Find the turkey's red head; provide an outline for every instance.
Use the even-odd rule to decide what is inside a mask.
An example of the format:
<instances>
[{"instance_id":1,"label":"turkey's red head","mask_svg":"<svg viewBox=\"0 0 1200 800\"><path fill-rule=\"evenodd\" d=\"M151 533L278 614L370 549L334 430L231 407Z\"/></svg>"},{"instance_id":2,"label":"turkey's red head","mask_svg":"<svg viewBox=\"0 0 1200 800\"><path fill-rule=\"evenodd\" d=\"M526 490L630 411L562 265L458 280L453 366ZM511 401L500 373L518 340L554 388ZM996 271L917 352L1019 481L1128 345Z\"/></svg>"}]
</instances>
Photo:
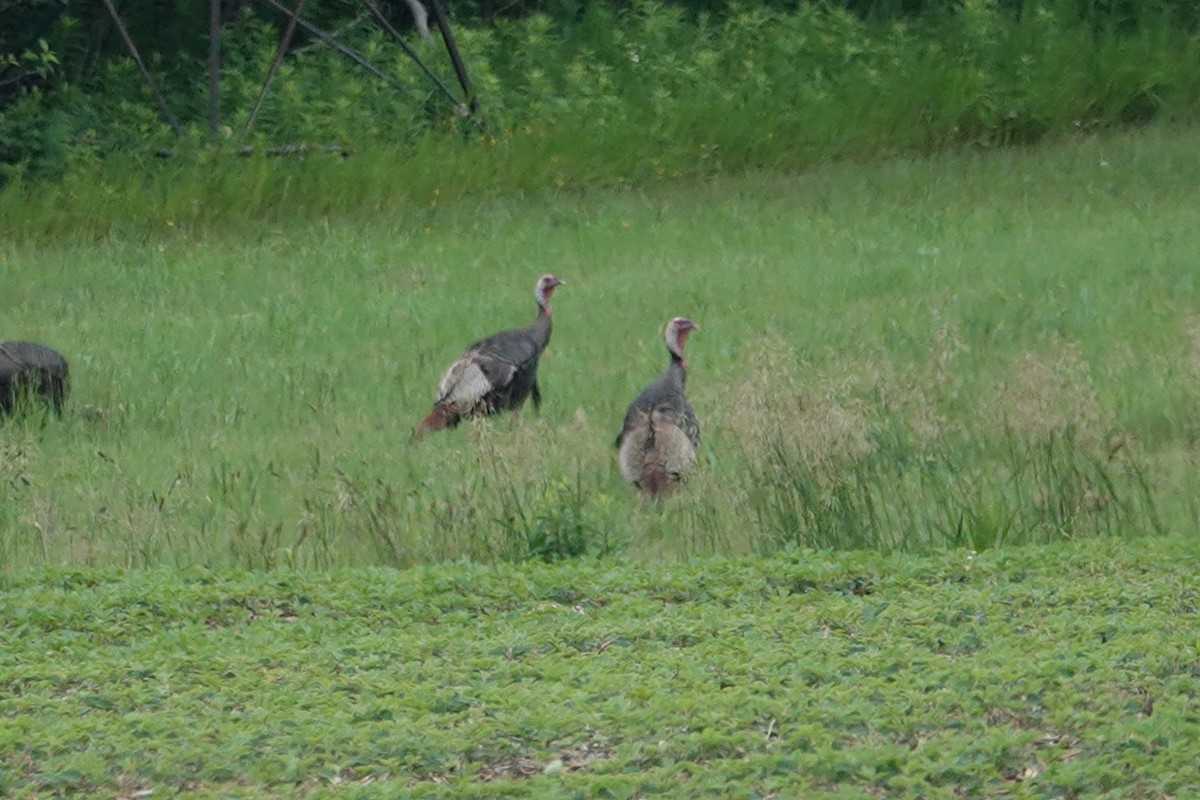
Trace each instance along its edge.
<instances>
[{"instance_id":1,"label":"turkey's red head","mask_svg":"<svg viewBox=\"0 0 1200 800\"><path fill-rule=\"evenodd\" d=\"M691 331L700 329L689 317L677 317L670 320L667 324L664 336L669 351L682 361L684 345L687 337Z\"/></svg>"},{"instance_id":2,"label":"turkey's red head","mask_svg":"<svg viewBox=\"0 0 1200 800\"><path fill-rule=\"evenodd\" d=\"M539 306L544 309L549 310L549 303L551 295L555 288L561 285L565 285L565 282L551 274L547 274L540 277L535 288L535 297Z\"/></svg>"}]
</instances>

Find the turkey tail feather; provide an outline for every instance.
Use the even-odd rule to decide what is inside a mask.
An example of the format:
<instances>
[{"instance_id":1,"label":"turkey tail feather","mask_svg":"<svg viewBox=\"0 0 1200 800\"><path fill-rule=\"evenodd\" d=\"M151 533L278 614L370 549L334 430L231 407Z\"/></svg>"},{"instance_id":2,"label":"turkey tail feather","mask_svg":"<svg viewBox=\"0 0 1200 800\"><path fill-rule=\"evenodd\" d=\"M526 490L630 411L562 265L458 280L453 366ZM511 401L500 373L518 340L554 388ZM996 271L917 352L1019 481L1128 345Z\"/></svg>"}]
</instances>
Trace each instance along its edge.
<instances>
[{"instance_id":1,"label":"turkey tail feather","mask_svg":"<svg viewBox=\"0 0 1200 800\"><path fill-rule=\"evenodd\" d=\"M658 496L667 494L673 488L674 480L664 468L660 459L655 458L653 463L647 465L639 482L639 488L651 495Z\"/></svg>"},{"instance_id":2,"label":"turkey tail feather","mask_svg":"<svg viewBox=\"0 0 1200 800\"><path fill-rule=\"evenodd\" d=\"M657 496L668 494L673 487L674 477L667 468L667 459L656 440L657 429L655 425L662 425L662 421L657 419L652 413L646 439L641 478L639 482L639 487L650 495Z\"/></svg>"},{"instance_id":3,"label":"turkey tail feather","mask_svg":"<svg viewBox=\"0 0 1200 800\"><path fill-rule=\"evenodd\" d=\"M457 423L458 418L451 408L443 405L436 405L432 410L412 432L411 440L415 442L421 440L426 433L452 427Z\"/></svg>"}]
</instances>

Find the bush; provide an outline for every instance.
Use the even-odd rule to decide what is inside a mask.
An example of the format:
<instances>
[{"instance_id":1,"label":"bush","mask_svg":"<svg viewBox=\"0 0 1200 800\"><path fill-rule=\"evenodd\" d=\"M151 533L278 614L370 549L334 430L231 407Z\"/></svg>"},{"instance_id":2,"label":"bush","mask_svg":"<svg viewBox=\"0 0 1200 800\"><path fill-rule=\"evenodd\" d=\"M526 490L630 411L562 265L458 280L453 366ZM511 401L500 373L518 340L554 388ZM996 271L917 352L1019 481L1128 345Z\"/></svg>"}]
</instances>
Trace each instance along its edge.
<instances>
[{"instance_id":1,"label":"bush","mask_svg":"<svg viewBox=\"0 0 1200 800\"><path fill-rule=\"evenodd\" d=\"M72 142L72 119L63 109L47 107L43 93L32 92L0 112L0 188L16 177L35 182L60 178L65 173Z\"/></svg>"}]
</instances>

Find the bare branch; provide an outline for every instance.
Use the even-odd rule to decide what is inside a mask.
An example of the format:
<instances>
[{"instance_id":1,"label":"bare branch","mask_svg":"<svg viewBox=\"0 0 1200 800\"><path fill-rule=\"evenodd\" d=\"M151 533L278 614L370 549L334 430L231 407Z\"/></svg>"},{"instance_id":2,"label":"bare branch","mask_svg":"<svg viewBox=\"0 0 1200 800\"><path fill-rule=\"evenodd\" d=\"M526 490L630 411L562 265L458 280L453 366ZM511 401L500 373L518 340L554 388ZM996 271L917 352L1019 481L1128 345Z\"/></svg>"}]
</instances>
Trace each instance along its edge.
<instances>
[{"instance_id":1,"label":"bare branch","mask_svg":"<svg viewBox=\"0 0 1200 800\"><path fill-rule=\"evenodd\" d=\"M463 104L438 76L424 63L417 52L405 41L400 33L394 28L383 14L374 0L364 0L364 3L388 33L404 51L454 104L456 108Z\"/></svg>"},{"instance_id":2,"label":"bare branch","mask_svg":"<svg viewBox=\"0 0 1200 800\"><path fill-rule=\"evenodd\" d=\"M242 132L243 136L249 132L254 123L281 61L289 46L306 0L297 0L296 6L289 19L288 24L279 42L258 97L255 104L248 117Z\"/></svg>"},{"instance_id":3,"label":"bare branch","mask_svg":"<svg viewBox=\"0 0 1200 800\"><path fill-rule=\"evenodd\" d=\"M352 30L360 24L371 15L367 12L362 12L338 28L327 34L333 38L339 38L348 31ZM318 41L292 49L293 54L299 54L321 46L324 42Z\"/></svg>"},{"instance_id":4,"label":"bare branch","mask_svg":"<svg viewBox=\"0 0 1200 800\"><path fill-rule=\"evenodd\" d=\"M155 98L163 116L177 136L183 137L183 132L177 119L171 110L165 98L155 83L151 74L144 64L133 41L124 26L112 0L104 0L105 5L111 16L130 54Z\"/></svg>"},{"instance_id":5,"label":"bare branch","mask_svg":"<svg viewBox=\"0 0 1200 800\"><path fill-rule=\"evenodd\" d=\"M333 144L321 145L290 144L271 146L260 149L250 145L243 146L232 152L241 157L249 157L261 152L265 156L275 157L286 156L297 156L302 158L311 153L325 153L337 155L346 158L353 154L351 150L345 146ZM167 159L177 157L179 152L171 148L161 148L154 151L155 156L161 159Z\"/></svg>"},{"instance_id":6,"label":"bare branch","mask_svg":"<svg viewBox=\"0 0 1200 800\"><path fill-rule=\"evenodd\" d=\"M30 77L39 77L45 79L36 69L30 69L8 78L0 79L0 89L14 84L18 84Z\"/></svg>"},{"instance_id":7,"label":"bare branch","mask_svg":"<svg viewBox=\"0 0 1200 800\"><path fill-rule=\"evenodd\" d=\"M430 0L433 9L435 21L441 33L457 77L467 99L469 109L472 113L477 110L478 104L467 73L465 65L462 60L450 27L448 18L440 0Z\"/></svg>"},{"instance_id":8,"label":"bare branch","mask_svg":"<svg viewBox=\"0 0 1200 800\"><path fill-rule=\"evenodd\" d=\"M369 72L391 84L402 91L409 91L409 87L405 86L402 82L384 73L377 67L356 51L342 43L328 33L317 28L302 17L297 17L297 23L308 32ZM292 16L292 10L286 8L276 0L260 0L285 15Z\"/></svg>"}]
</instances>

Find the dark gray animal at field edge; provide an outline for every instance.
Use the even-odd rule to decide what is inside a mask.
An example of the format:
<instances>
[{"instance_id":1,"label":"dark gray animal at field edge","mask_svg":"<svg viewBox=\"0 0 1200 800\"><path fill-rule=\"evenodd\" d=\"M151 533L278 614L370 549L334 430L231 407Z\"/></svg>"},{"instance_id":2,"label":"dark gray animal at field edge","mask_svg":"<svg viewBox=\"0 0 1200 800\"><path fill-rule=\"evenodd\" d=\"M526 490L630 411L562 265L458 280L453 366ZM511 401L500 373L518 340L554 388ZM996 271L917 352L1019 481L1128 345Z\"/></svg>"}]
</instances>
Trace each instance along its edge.
<instances>
[{"instance_id":1,"label":"dark gray animal at field edge","mask_svg":"<svg viewBox=\"0 0 1200 800\"><path fill-rule=\"evenodd\" d=\"M68 362L60 353L49 346L29 341L7 341L0 344L0 416L12 414L18 406L20 396L25 395L42 400L60 414L70 391Z\"/></svg>"},{"instance_id":2,"label":"dark gray animal at field edge","mask_svg":"<svg viewBox=\"0 0 1200 800\"><path fill-rule=\"evenodd\" d=\"M536 319L525 327L502 331L473 343L448 369L440 382L434 407L412 433L413 440L419 440L428 432L454 427L465 418L489 415L520 408L528 397L532 397L535 409L540 409L541 395L537 377L539 359L550 339L552 328L550 299L555 288L566 284L556 276L547 274L540 277L535 285L535 297L538 308Z\"/></svg>"},{"instance_id":3,"label":"dark gray animal at field edge","mask_svg":"<svg viewBox=\"0 0 1200 800\"><path fill-rule=\"evenodd\" d=\"M621 431L616 440L619 466L623 477L651 496L658 496L670 492L695 461L700 439L700 429L693 410L685 396L687 366L683 354L684 344L689 332L699 329L688 317L676 317L667 323L664 335L670 358L669 364L660 377L644 389L628 408Z\"/></svg>"}]
</instances>

